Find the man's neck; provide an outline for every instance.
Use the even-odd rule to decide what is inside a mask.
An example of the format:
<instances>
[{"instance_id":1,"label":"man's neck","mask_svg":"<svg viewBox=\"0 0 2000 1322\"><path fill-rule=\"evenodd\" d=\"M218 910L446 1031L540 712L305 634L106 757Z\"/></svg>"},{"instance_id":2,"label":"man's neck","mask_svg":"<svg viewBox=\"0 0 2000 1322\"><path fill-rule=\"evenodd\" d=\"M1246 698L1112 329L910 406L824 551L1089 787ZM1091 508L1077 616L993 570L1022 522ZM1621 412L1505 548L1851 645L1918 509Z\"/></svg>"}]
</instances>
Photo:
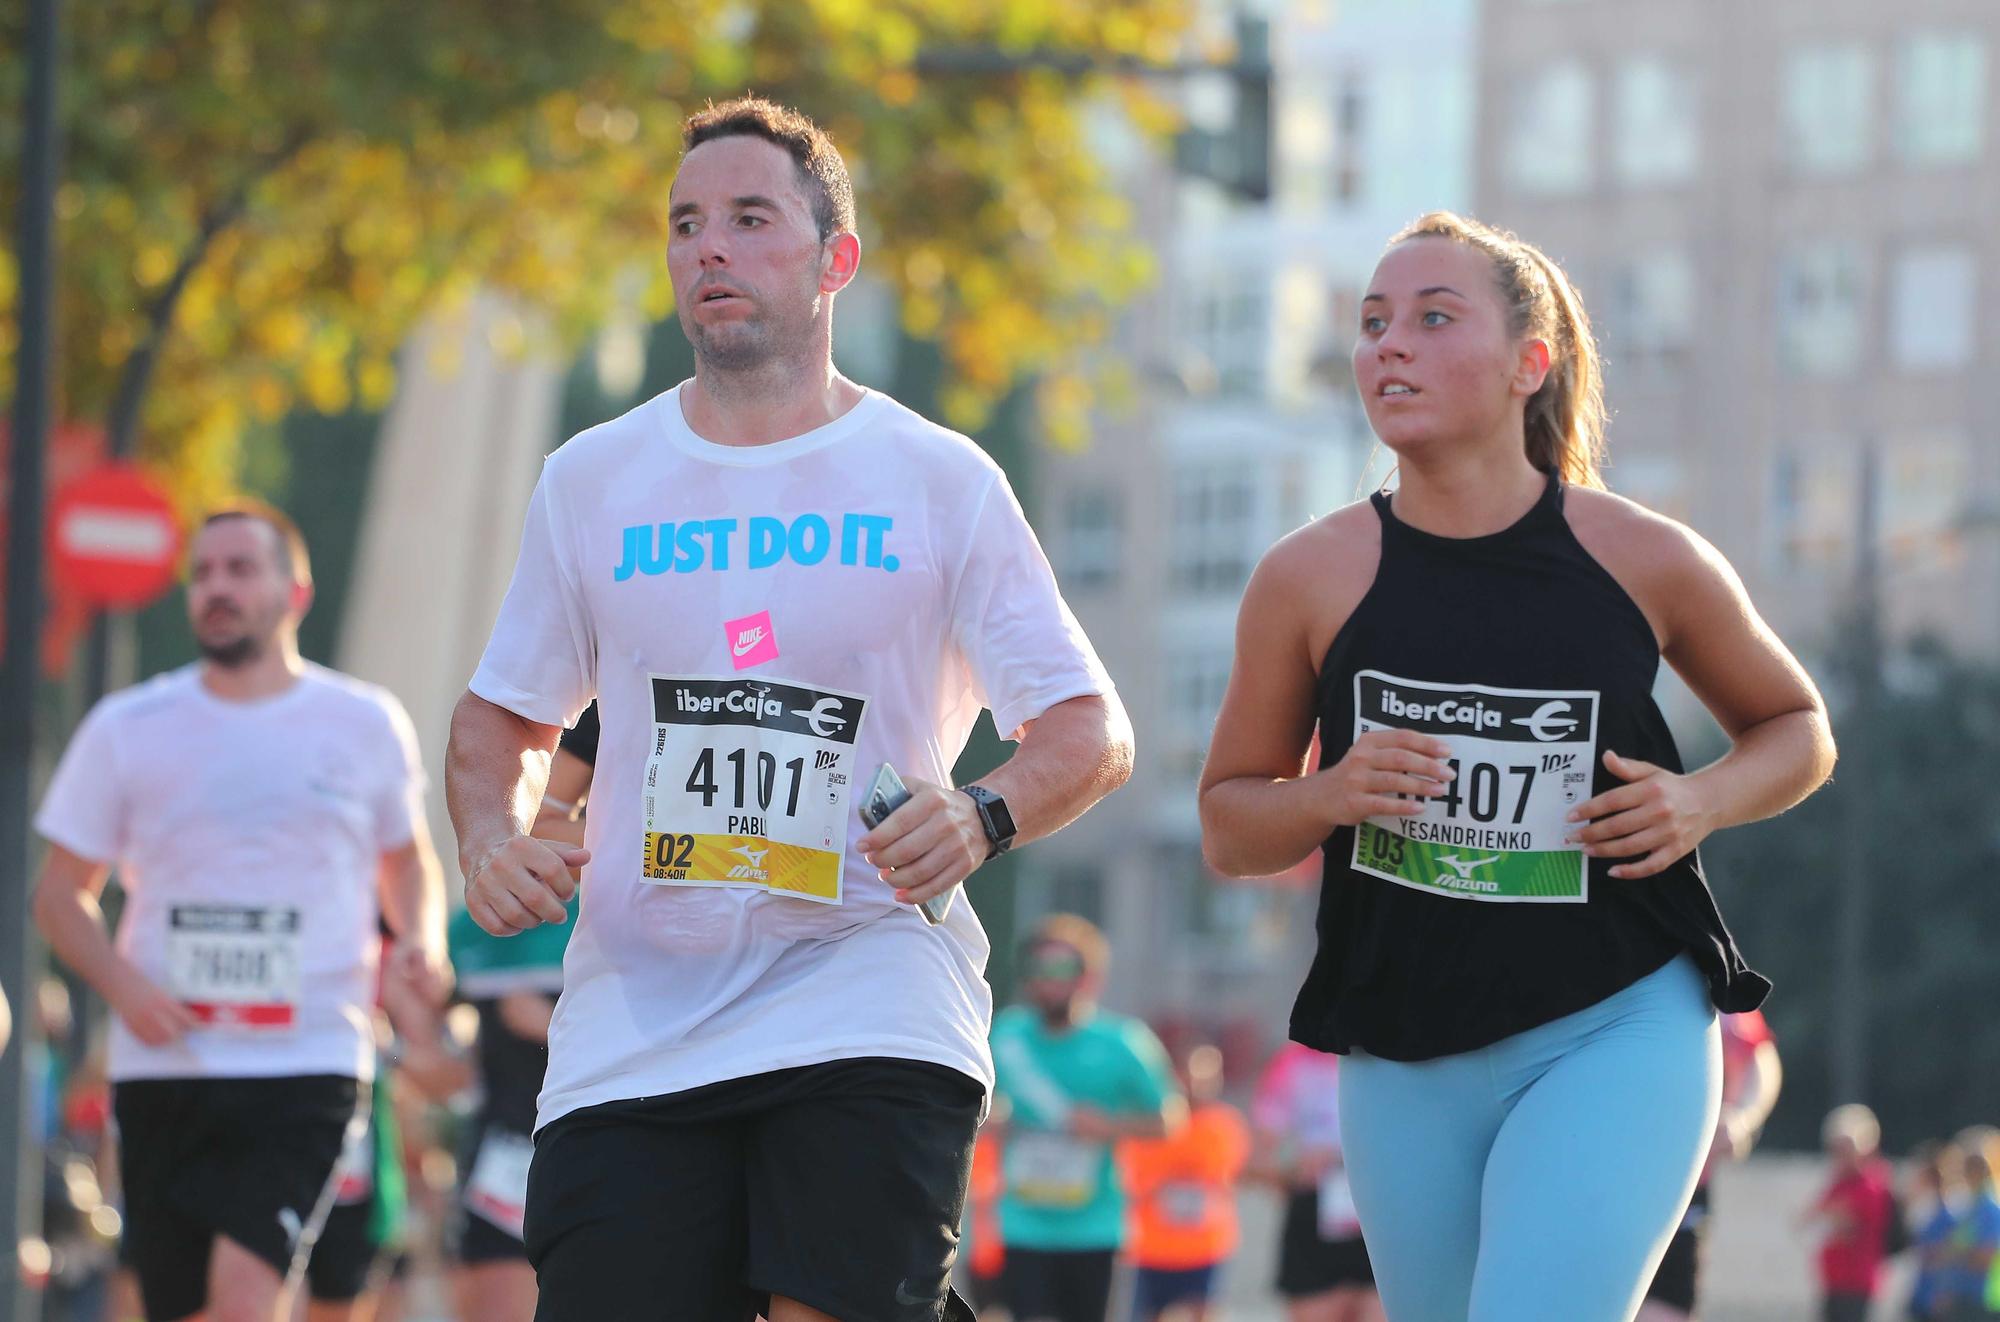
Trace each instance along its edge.
<instances>
[{"instance_id":1,"label":"man's neck","mask_svg":"<svg viewBox=\"0 0 2000 1322\"><path fill-rule=\"evenodd\" d=\"M226 667L205 659L200 665L201 684L213 695L226 701L252 702L274 697L290 689L304 673L304 663L298 652L295 638L282 638L258 657L239 667Z\"/></svg>"},{"instance_id":2,"label":"man's neck","mask_svg":"<svg viewBox=\"0 0 2000 1322\"><path fill-rule=\"evenodd\" d=\"M1043 1011L1040 1016L1044 1029L1051 1033L1063 1033L1074 1030L1089 1019L1091 1011L1088 1002L1077 1001L1053 1011Z\"/></svg>"},{"instance_id":3,"label":"man's neck","mask_svg":"<svg viewBox=\"0 0 2000 1322\"><path fill-rule=\"evenodd\" d=\"M703 439L720 445L751 446L770 444L808 433L839 418L860 402L866 391L834 370L829 353L820 353L804 360L778 360L743 371L724 371L698 361L694 378L680 393L680 403L687 426Z\"/></svg>"}]
</instances>

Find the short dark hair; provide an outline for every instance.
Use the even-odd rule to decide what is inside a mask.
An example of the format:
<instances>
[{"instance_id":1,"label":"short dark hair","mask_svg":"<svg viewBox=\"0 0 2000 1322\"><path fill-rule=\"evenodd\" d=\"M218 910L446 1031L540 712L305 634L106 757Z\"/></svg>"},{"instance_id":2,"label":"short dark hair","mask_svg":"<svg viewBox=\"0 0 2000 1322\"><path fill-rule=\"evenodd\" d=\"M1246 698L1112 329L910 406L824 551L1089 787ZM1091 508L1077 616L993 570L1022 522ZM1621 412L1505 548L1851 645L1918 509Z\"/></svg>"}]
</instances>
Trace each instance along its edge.
<instances>
[{"instance_id":1,"label":"short dark hair","mask_svg":"<svg viewBox=\"0 0 2000 1322\"><path fill-rule=\"evenodd\" d=\"M294 522L278 508L260 500L245 498L212 511L202 521L202 529L228 519L243 519L264 524L274 535L279 552L277 562L280 568L289 572L295 582L308 585L312 584L312 574L307 546L302 534Z\"/></svg>"},{"instance_id":2,"label":"short dark hair","mask_svg":"<svg viewBox=\"0 0 2000 1322\"><path fill-rule=\"evenodd\" d=\"M1073 950L1081 957L1085 972L1094 975L1101 975L1109 963L1110 951L1109 942L1099 928L1087 919L1072 913L1055 913L1045 917L1033 928L1024 946L1024 953L1046 945L1060 945Z\"/></svg>"},{"instance_id":3,"label":"short dark hair","mask_svg":"<svg viewBox=\"0 0 2000 1322\"><path fill-rule=\"evenodd\" d=\"M822 241L841 231L853 231L856 223L852 184L842 157L829 136L812 119L798 111L759 97L741 97L717 105L713 103L684 122L683 134L684 151L689 151L705 142L728 136L757 136L786 150L793 157Z\"/></svg>"}]
</instances>

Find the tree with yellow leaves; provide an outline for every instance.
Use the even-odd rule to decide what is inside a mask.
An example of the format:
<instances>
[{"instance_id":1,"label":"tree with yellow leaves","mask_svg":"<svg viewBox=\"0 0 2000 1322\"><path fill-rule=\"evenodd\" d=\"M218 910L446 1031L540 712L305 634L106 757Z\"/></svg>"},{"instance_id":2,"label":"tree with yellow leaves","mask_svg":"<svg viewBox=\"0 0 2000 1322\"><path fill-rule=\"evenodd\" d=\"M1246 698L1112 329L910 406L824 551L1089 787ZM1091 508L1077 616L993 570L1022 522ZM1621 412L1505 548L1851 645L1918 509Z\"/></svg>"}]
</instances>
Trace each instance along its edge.
<instances>
[{"instance_id":1,"label":"tree with yellow leaves","mask_svg":"<svg viewBox=\"0 0 2000 1322\"><path fill-rule=\"evenodd\" d=\"M1085 139L1090 109L1106 100L1158 121L1144 94L1092 65L1171 61L1184 35L1185 0L496 0L97 0L68 7L64 80L65 175L59 194L58 385L64 418L102 421L171 474L181 500L197 506L234 486L245 430L303 406L324 412L384 403L394 387L393 354L421 316L483 287L502 291L539 314L519 332L568 347L623 304L656 318L671 310L664 268L665 192L679 154L678 122L695 106L750 90L799 106L829 128L855 172L869 248L899 297L905 329L939 343L952 379L943 399L954 424L976 427L996 400L1025 377L1042 377L1044 422L1055 436L1076 436L1092 399L1082 359L1150 269ZM16 337L13 255L0 249L0 371L10 371ZM0 95L19 100L20 14L0 16ZM980 73L920 74L926 51L998 52ZM0 209L18 205L17 140L0 144Z\"/></svg>"}]
</instances>

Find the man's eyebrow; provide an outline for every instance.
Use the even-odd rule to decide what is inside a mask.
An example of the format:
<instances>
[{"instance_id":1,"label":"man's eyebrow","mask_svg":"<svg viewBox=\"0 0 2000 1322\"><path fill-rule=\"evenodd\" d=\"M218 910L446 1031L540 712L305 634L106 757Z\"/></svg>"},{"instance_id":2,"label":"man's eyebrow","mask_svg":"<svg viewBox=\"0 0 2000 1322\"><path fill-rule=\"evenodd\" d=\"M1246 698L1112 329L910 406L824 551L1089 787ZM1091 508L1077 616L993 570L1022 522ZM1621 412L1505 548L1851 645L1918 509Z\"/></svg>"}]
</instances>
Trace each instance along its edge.
<instances>
[{"instance_id":1,"label":"man's eyebrow","mask_svg":"<svg viewBox=\"0 0 2000 1322\"><path fill-rule=\"evenodd\" d=\"M730 199L730 206L737 210L760 208L773 211L782 211L780 204L769 196L752 194L738 196ZM684 201L673 206L670 211L670 219L677 219L686 213L697 212L702 208L696 202Z\"/></svg>"}]
</instances>

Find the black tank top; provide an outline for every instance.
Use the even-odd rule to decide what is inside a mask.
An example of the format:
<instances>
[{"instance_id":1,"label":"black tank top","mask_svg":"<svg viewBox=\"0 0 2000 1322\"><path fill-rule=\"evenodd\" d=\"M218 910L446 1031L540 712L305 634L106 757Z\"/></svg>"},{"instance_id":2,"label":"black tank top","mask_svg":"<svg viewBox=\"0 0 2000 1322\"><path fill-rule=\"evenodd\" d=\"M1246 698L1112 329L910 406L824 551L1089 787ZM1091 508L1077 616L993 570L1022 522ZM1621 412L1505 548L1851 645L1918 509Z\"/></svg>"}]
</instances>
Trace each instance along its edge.
<instances>
[{"instance_id":1,"label":"black tank top","mask_svg":"<svg viewBox=\"0 0 2000 1322\"><path fill-rule=\"evenodd\" d=\"M1398 521L1384 492L1372 497L1381 522L1381 557L1374 581L1328 649L1315 695L1324 768L1338 762L1361 731L1395 727L1416 729L1452 742L1457 779L1420 817L1337 829L1325 844L1316 957L1294 1008L1290 1035L1316 1049L1415 1061L1473 1050L1592 1005L1689 951L1703 971L1718 1009L1744 1012L1761 1004L1770 984L1746 966L1721 918L1694 852L1653 877L1622 881L1607 874L1615 860L1589 858L1563 844L1568 809L1621 783L1601 765L1605 749L1679 772L1679 753L1651 692L1661 658L1651 627L1634 601L1576 539L1563 513L1564 486L1552 477L1541 500L1513 526L1489 536L1454 540L1422 532Z\"/></svg>"}]
</instances>

